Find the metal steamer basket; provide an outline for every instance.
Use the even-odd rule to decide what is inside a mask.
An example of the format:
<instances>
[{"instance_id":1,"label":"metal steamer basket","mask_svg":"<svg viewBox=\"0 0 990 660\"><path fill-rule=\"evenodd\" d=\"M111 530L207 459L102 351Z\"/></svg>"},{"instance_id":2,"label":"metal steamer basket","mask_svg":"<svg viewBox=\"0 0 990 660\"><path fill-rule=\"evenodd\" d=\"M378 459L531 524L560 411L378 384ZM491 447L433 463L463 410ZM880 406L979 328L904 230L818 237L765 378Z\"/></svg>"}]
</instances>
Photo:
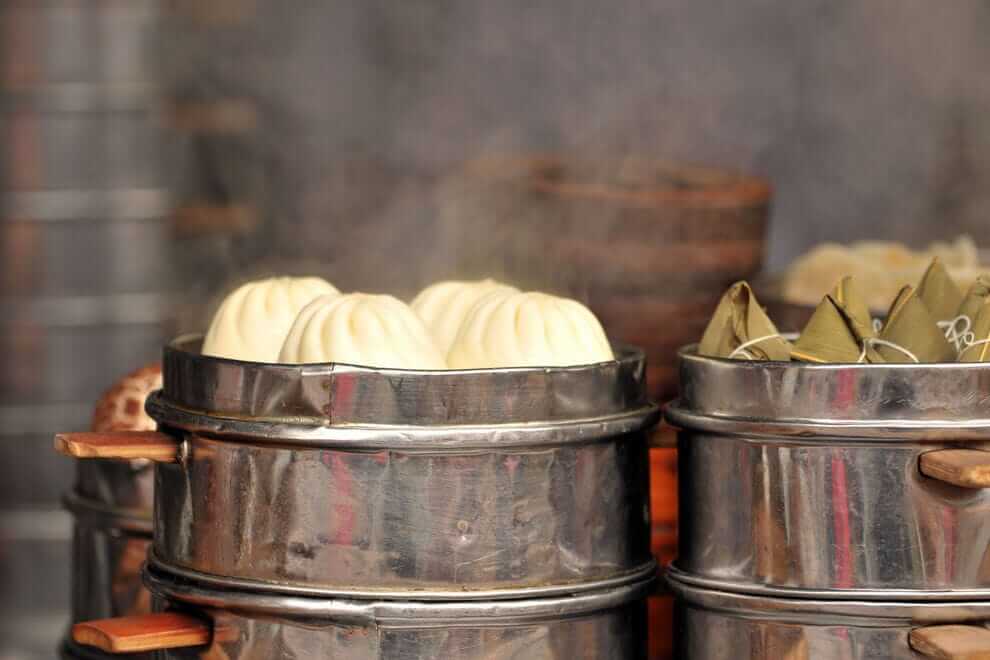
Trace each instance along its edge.
<instances>
[{"instance_id":1,"label":"metal steamer basket","mask_svg":"<svg viewBox=\"0 0 990 660\"><path fill-rule=\"evenodd\" d=\"M721 660L727 658L745 658L749 660L806 660L822 658L842 660L915 660L926 657L950 660L987 657L990 652L990 632L985 625L990 618L990 603L975 601L909 602L797 599L787 599L697 588L681 581L675 576L668 576L668 584L677 597L675 608L675 657L681 660Z\"/></svg>"},{"instance_id":2,"label":"metal steamer basket","mask_svg":"<svg viewBox=\"0 0 990 660\"><path fill-rule=\"evenodd\" d=\"M356 660L400 660L530 658L569 660L573 658L645 658L646 596L651 587L648 581L574 595L517 600L440 602L338 599L256 593L209 587L149 567L145 580L155 596L160 613L142 618L99 621L75 626L76 638L112 652L154 648L161 660L192 658L346 658Z\"/></svg>"},{"instance_id":3,"label":"metal steamer basket","mask_svg":"<svg viewBox=\"0 0 990 660\"><path fill-rule=\"evenodd\" d=\"M152 610L150 594L143 586L140 570L151 544L151 527L150 510L115 508L72 492L64 498L65 507L73 514L75 522L73 545L73 565L76 569L73 574L72 597L72 621L79 621L146 614ZM63 643L62 656L67 659L106 658L106 655L76 644L69 638ZM150 655L133 656L150 659ZM137 474L137 482L143 475Z\"/></svg>"},{"instance_id":4,"label":"metal steamer basket","mask_svg":"<svg viewBox=\"0 0 990 660\"><path fill-rule=\"evenodd\" d=\"M489 657L494 650L524 649L529 642L549 645L540 658L581 655L575 639L585 638L606 657L639 657L646 641L639 620L656 567L649 548L647 436L660 415L646 397L643 353L619 346L616 361L581 367L430 372L403 371L338 365L269 365L200 356L198 339L180 339L164 350L164 389L148 399L147 410L159 423L159 433L67 434L60 437L60 450L78 457L145 458L156 462L154 543L147 564L153 590L167 601L214 609L247 633L224 652L243 658L255 652L239 644L285 644L298 634L298 648L343 649L348 634L364 637L390 620L398 629L427 630L405 653L400 632L355 644L354 658L436 657L436 649L460 648L456 658ZM287 604L273 609L296 623L260 621L258 612L274 603ZM466 635L459 641L445 631L452 625ZM320 622L298 623L310 610Z\"/></svg>"},{"instance_id":5,"label":"metal steamer basket","mask_svg":"<svg viewBox=\"0 0 990 660\"><path fill-rule=\"evenodd\" d=\"M682 395L667 411L671 422L682 429L679 436L680 520L679 556L671 570L681 585L762 596L895 601L990 601L990 368L981 364L878 365L818 365L734 361L697 356L691 346L681 354Z\"/></svg>"}]
</instances>

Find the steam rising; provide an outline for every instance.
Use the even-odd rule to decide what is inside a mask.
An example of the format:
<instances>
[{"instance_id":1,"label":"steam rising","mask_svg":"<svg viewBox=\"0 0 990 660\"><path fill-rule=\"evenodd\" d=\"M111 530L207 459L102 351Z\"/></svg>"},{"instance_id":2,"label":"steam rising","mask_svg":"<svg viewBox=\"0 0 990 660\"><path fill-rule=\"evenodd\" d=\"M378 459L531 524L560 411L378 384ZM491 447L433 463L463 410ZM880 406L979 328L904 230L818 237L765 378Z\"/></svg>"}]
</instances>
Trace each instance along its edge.
<instances>
[{"instance_id":1,"label":"steam rising","mask_svg":"<svg viewBox=\"0 0 990 660\"><path fill-rule=\"evenodd\" d=\"M249 99L259 108L262 124L233 150L199 138L194 154L212 170L213 196L257 204L262 227L225 245L225 278L254 275L306 258L343 289L384 290L408 296L433 279L496 276L527 286L580 295L589 266L567 261L549 249L563 239L539 209L507 188L479 191L464 185L465 164L504 154L558 153L587 162L633 156L700 163L767 176L775 183L775 213L770 235L770 265L776 269L818 241L885 237L917 244L967 231L981 238L990 209L990 82L985 74L990 58L990 4L976 0L941 3L935 11L930 1L697 3L683 0L658 2L477 2L377 0L357 3L258 2L240 26L206 29L175 25L182 53L175 88ZM608 213L590 209L584 239L615 241Z\"/></svg>"}]
</instances>

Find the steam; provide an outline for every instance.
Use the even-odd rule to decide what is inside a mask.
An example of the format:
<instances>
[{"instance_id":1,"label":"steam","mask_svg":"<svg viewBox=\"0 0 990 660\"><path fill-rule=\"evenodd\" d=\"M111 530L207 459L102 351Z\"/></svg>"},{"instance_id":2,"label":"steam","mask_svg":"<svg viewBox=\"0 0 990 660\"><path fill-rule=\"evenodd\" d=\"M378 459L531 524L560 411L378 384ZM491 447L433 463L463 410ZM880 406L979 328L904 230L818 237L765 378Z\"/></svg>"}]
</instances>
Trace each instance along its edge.
<instances>
[{"instance_id":1,"label":"steam","mask_svg":"<svg viewBox=\"0 0 990 660\"><path fill-rule=\"evenodd\" d=\"M562 237L531 201L497 187L481 192L465 184L465 164L507 154L557 153L586 162L630 156L668 159L750 172L774 180L776 195L769 254L773 270L819 241L894 238L916 245L965 231L982 236L990 204L990 79L981 74L990 58L990 6L975 0L933 6L922 0L879 0L867 3L693 2L456 2L442 0L362 3L258 3L253 22L239 31L185 33L183 73L200 89L252 99L260 108L262 127L231 155L256 162L259 176L219 178L225 197L255 200L265 229L230 244L229 278L302 259L321 264L322 274L344 288L410 294L434 278L491 275L550 290L581 289L589 278L587 264L568 263L551 249ZM585 240L614 241L610 217L599 214L588 218ZM221 171L245 166L220 156L210 166ZM200 152L220 153L205 140Z\"/></svg>"}]
</instances>

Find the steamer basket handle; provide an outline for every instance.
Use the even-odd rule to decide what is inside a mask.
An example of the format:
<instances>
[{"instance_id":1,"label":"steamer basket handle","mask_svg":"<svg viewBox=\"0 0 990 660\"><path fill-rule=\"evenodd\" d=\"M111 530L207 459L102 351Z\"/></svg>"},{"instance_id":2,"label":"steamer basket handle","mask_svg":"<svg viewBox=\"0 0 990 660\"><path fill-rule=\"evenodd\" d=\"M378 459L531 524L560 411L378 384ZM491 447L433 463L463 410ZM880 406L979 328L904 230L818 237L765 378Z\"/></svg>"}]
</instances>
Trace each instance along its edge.
<instances>
[{"instance_id":1,"label":"steamer basket handle","mask_svg":"<svg viewBox=\"0 0 990 660\"><path fill-rule=\"evenodd\" d=\"M165 433L149 431L123 431L121 432L88 432L55 434L54 447L58 452L71 457L83 459L95 458L128 460L135 459L146 459L156 462L170 463L179 461L180 441Z\"/></svg>"},{"instance_id":2,"label":"steamer basket handle","mask_svg":"<svg viewBox=\"0 0 990 660\"><path fill-rule=\"evenodd\" d=\"M212 624L191 616L175 612L153 614L131 616L97 620L75 624L72 629L72 638L78 644L95 647L107 653L116 654L141 652L208 645L213 637Z\"/></svg>"},{"instance_id":3,"label":"steamer basket handle","mask_svg":"<svg viewBox=\"0 0 990 660\"><path fill-rule=\"evenodd\" d=\"M957 486L967 488L990 488L990 451L984 451L969 449L944 449L927 452L921 455L919 463L920 471L927 476Z\"/></svg>"},{"instance_id":4,"label":"steamer basket handle","mask_svg":"<svg viewBox=\"0 0 990 660\"><path fill-rule=\"evenodd\" d=\"M910 632L909 642L912 649L923 656L939 660L990 660L990 630L976 625L938 625L916 628Z\"/></svg>"}]
</instances>

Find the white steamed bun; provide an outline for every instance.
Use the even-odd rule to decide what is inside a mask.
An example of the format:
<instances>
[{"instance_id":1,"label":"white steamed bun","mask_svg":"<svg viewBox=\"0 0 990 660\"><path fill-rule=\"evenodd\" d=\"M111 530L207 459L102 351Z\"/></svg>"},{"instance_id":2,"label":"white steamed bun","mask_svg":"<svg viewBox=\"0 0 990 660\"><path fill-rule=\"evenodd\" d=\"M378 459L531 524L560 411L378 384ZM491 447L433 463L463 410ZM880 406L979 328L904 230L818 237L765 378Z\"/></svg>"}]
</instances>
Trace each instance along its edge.
<instances>
[{"instance_id":1,"label":"white steamed bun","mask_svg":"<svg viewBox=\"0 0 990 660\"><path fill-rule=\"evenodd\" d=\"M346 295L326 296L314 300L300 312L287 336L278 359L284 363L317 363L334 362L384 368L419 369L437 370L446 368L445 360L423 323L406 304L391 296L354 293Z\"/></svg>"},{"instance_id":2,"label":"white steamed bun","mask_svg":"<svg viewBox=\"0 0 990 660\"><path fill-rule=\"evenodd\" d=\"M474 306L466 317L447 357L449 367L455 369L568 366L597 363L614 359L610 344L597 318L583 305L573 300L536 292L516 293L495 292L487 295Z\"/></svg>"},{"instance_id":3,"label":"white steamed bun","mask_svg":"<svg viewBox=\"0 0 990 660\"><path fill-rule=\"evenodd\" d=\"M410 306L428 328L441 351L446 355L451 348L463 321L474 305L486 295L494 291L517 292L517 288L489 279L477 281L444 281L433 284L424 289L415 297Z\"/></svg>"},{"instance_id":4,"label":"white steamed bun","mask_svg":"<svg viewBox=\"0 0 990 660\"><path fill-rule=\"evenodd\" d=\"M276 277L246 283L226 297L216 313L204 340L202 354L258 362L275 362L290 327L301 309L314 298L324 295L337 293L337 289L323 279L316 277Z\"/></svg>"}]
</instances>

